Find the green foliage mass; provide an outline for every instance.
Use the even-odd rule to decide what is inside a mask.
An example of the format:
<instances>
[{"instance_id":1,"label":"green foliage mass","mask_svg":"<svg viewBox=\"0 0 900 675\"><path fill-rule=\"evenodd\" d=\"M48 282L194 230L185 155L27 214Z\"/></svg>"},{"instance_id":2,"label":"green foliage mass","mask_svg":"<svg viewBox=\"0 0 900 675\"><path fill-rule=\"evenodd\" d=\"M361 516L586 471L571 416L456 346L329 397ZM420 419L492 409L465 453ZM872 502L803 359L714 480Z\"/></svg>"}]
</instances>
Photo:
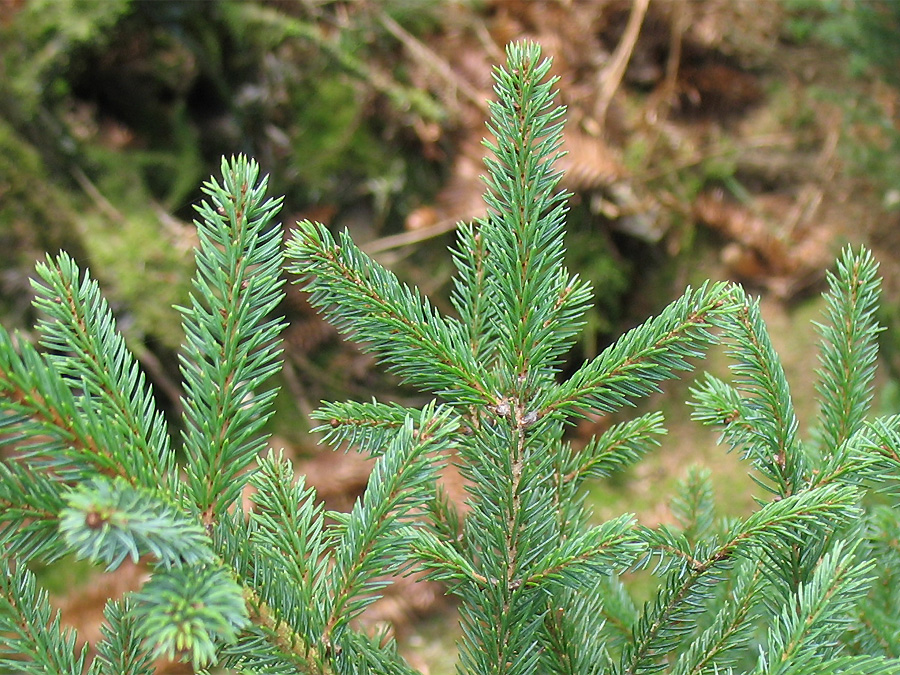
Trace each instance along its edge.
<instances>
[{"instance_id":1,"label":"green foliage mass","mask_svg":"<svg viewBox=\"0 0 900 675\"><path fill-rule=\"evenodd\" d=\"M487 218L459 227L451 317L359 250L350 237L309 221L298 224L282 260L280 228L273 224L281 199L269 199L256 163L243 157L222 161L221 178L205 184L191 297L182 305L184 394L181 443L176 444L96 282L63 252L39 265L36 283L39 345L0 329L0 403L6 454L0 470L0 669L29 673L151 673L157 656L248 673L414 673L387 635L367 631L358 620L393 575L415 570L442 583L460 604L459 673L838 675L900 674L900 626L896 619L896 475L900 465L900 417L869 417L877 346L878 267L867 251L846 249L829 281L817 380L819 410L810 439L802 438L787 380L755 301L736 285L707 282L682 296L565 377L561 367L585 323L592 289L563 265L566 195L558 190L562 116L537 45L511 44L506 67L496 69L487 173ZM367 488L349 513L327 512L281 453L263 453L275 394L270 381L280 368L281 319L273 314L283 297L282 267L301 277L314 305L404 380L433 399L419 409L380 401L326 403L315 415L329 443L352 443L376 460ZM673 502L677 524L646 527L629 513L592 525L581 487L637 462L665 436L664 418L654 411L618 423L579 449L567 442L565 428L584 415L624 410L696 364L710 346L725 342L733 362L731 380L706 376L693 389L694 416L740 453L766 494L744 518L717 518L708 474L691 473ZM29 567L70 554L114 570L127 558L145 564L150 578L141 589L107 605L104 634L91 661L53 611ZM456 463L468 486L465 512L439 489L438 474L448 460ZM624 573L648 569L657 585L643 606L634 600ZM873 486L884 490L880 504L866 493Z\"/></svg>"},{"instance_id":2,"label":"green foliage mass","mask_svg":"<svg viewBox=\"0 0 900 675\"><path fill-rule=\"evenodd\" d=\"M87 1L59 2L52 0L38 0L26 4L16 21L5 22L0 32L6 42L6 61L3 67L7 77L3 88L8 96L22 108L22 113L28 116L37 114L46 96L58 97L68 92L65 72L73 53L86 45L100 46L108 39L109 31L129 9L130 0L111 0L99 3Z\"/></svg>"},{"instance_id":3,"label":"green foliage mass","mask_svg":"<svg viewBox=\"0 0 900 675\"><path fill-rule=\"evenodd\" d=\"M407 85L402 76L372 65L396 50L396 38L387 39L382 17L399 22L408 30L433 29L438 5L402 0L353 7L344 24L334 3L292 3L279 7L257 2L162 2L138 0L52 1L13 3L0 22L0 186L3 200L0 227L5 253L23 260L0 260L14 282L26 285L34 261L45 251L67 250L100 280L111 303L128 311L120 315L131 347L145 355L147 343L163 358L181 344L180 317L171 307L186 302L192 272L191 239L179 219L190 216L190 204L198 198L198 184L217 167L220 156L242 150L262 158L292 210L373 201L381 218L410 194L434 189L436 169L424 160L396 153L397 129L409 128L412 118L441 119L444 111L429 93ZM3 295L25 299L3 316L22 327L30 323L26 289L7 287Z\"/></svg>"}]
</instances>

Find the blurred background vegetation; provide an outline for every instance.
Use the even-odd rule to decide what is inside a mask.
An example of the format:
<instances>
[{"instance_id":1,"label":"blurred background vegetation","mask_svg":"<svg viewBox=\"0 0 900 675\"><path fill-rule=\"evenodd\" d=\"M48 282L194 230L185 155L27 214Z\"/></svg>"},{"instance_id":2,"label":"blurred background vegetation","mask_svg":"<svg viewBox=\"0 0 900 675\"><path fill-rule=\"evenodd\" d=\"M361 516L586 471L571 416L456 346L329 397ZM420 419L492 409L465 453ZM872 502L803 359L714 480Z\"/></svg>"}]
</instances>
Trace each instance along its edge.
<instances>
[{"instance_id":1,"label":"blurred background vegetation","mask_svg":"<svg viewBox=\"0 0 900 675\"><path fill-rule=\"evenodd\" d=\"M0 311L4 325L27 331L32 322L29 279L42 252L66 248L99 279L164 408L177 420L180 392L176 358L182 328L172 305L185 302L192 272L193 204L223 154L248 153L271 175L271 193L286 195L283 223L309 217L350 232L371 253L445 308L454 224L481 215L481 156L492 65L502 61L504 44L520 37L538 40L553 63L567 110L565 185L570 192L569 265L594 283L597 304L572 362L593 356L619 334L662 306L686 285L710 277L740 280L760 294L802 412L812 408L813 340L824 271L844 242L866 243L876 251L886 280L884 323L900 328L900 95L900 4L891 0L17 0L0 0ZM415 402L417 394L406 390L315 316L294 288L283 308L290 319L283 386L272 444L287 447L333 509L350 504L364 486L368 464L358 457L317 451L305 416L321 399L381 397ZM650 403L668 413L671 436L648 462L591 490L598 518L633 510L648 524L671 520L667 496L695 462L709 469L726 513L753 505L745 468L688 419L685 384ZM379 604L370 621L394 621L416 658L437 666L446 646L429 638L423 618L441 607L440 590L408 588ZM106 580L75 567L79 585L48 577L67 619L90 637L99 620L99 599L140 582L139 568ZM897 409L900 331L885 332L880 400L886 410ZM594 419L572 430L574 443L605 427L610 420Z\"/></svg>"}]
</instances>

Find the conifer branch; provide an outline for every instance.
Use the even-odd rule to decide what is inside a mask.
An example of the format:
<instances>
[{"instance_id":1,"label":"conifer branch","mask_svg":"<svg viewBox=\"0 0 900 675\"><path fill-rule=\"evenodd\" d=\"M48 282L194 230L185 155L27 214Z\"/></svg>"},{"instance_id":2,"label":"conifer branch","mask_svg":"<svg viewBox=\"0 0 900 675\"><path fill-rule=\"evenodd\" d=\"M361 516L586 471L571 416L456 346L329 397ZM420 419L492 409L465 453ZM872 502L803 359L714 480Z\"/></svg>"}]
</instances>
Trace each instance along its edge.
<instances>
[{"instance_id":1,"label":"conifer branch","mask_svg":"<svg viewBox=\"0 0 900 675\"><path fill-rule=\"evenodd\" d=\"M590 590L584 591L566 589L559 595L565 610L549 605L544 620L546 635L542 645L546 658L542 659L541 671L558 675L598 675L609 672L610 659L605 643L596 637L601 634L604 622L600 596Z\"/></svg>"},{"instance_id":2,"label":"conifer branch","mask_svg":"<svg viewBox=\"0 0 900 675\"><path fill-rule=\"evenodd\" d=\"M816 388L819 395L820 408L818 418L821 449L826 457L833 453L859 429L870 407L878 346L876 339L880 329L875 315L880 295L880 281L877 276L878 265L867 250L856 254L849 247L844 250L838 263L836 273L828 272L829 291L826 296L829 323L817 326L823 339Z\"/></svg>"},{"instance_id":3,"label":"conifer branch","mask_svg":"<svg viewBox=\"0 0 900 675\"><path fill-rule=\"evenodd\" d=\"M408 533L410 549L415 556L420 566L428 571L427 578L449 584L452 592L461 593L455 586L462 583L466 583L476 588L486 585L490 582L473 567L467 556L461 552L450 542L440 539L433 533L423 528L413 530Z\"/></svg>"},{"instance_id":4,"label":"conifer branch","mask_svg":"<svg viewBox=\"0 0 900 675\"><path fill-rule=\"evenodd\" d=\"M343 636L341 648L334 656L334 671L342 675L352 675L358 673L371 673L381 675L419 675L418 671L414 670L398 655L396 642L382 634L371 636L355 631L347 631Z\"/></svg>"},{"instance_id":5,"label":"conifer branch","mask_svg":"<svg viewBox=\"0 0 900 675\"><path fill-rule=\"evenodd\" d=\"M634 640L625 650L618 672L625 675L656 671L664 666L658 659L673 649L691 629L691 617L699 612L703 600L710 598L715 580L712 571L729 569L736 558L746 556L760 546L773 550L791 541L799 541L825 518L849 517L848 512L855 503L857 494L851 487L829 487L799 493L780 501L771 502L745 520L735 524L725 536L723 542L711 548L690 546L686 538L664 527L654 530L645 530L644 535L652 549L663 553L662 571L670 570L667 583L654 603L648 605L635 629Z\"/></svg>"},{"instance_id":6,"label":"conifer branch","mask_svg":"<svg viewBox=\"0 0 900 675\"><path fill-rule=\"evenodd\" d=\"M738 576L734 588L721 611L714 616L712 624L704 630L680 656L671 671L672 675L701 675L708 672L710 665L717 669L720 665L724 667L731 665L730 654L739 646L740 642L753 627L748 620L762 593L763 582L761 566L755 565L745 581L742 574Z\"/></svg>"},{"instance_id":7,"label":"conifer branch","mask_svg":"<svg viewBox=\"0 0 900 675\"><path fill-rule=\"evenodd\" d=\"M743 448L742 459L750 458L763 475L777 476L776 472L769 457L765 454L752 452L753 445L757 443L751 418L752 414L750 406L736 387L706 372L702 382L694 386L690 390L692 398L689 403L693 408L692 419L707 425L722 427L723 433L722 439L728 442L731 450Z\"/></svg>"},{"instance_id":8,"label":"conifer branch","mask_svg":"<svg viewBox=\"0 0 900 675\"><path fill-rule=\"evenodd\" d=\"M770 675L779 675L794 672L797 664L807 663L805 656L827 657L834 654L835 648L824 639L826 635L833 635L848 622L848 611L853 602L865 592L874 561L855 562L852 549L848 550L838 543L833 550L824 556L817 566L809 582L798 587L793 601L786 604L770 629L768 637L769 647L766 658L761 657L755 673Z\"/></svg>"},{"instance_id":9,"label":"conifer branch","mask_svg":"<svg viewBox=\"0 0 900 675\"><path fill-rule=\"evenodd\" d=\"M7 551L0 554L0 648L0 669L31 675L44 675L48 673L58 673L62 675L79 675L83 674L87 653L87 644L80 650L76 650L76 636L74 631L61 627L59 612L53 613L49 602L48 593L37 585L33 573L22 564L9 556Z\"/></svg>"},{"instance_id":10,"label":"conifer branch","mask_svg":"<svg viewBox=\"0 0 900 675\"><path fill-rule=\"evenodd\" d=\"M565 473L561 480L562 483L578 486L586 479L606 477L624 469L640 460L652 447L660 445L659 436L666 434L663 413L653 412L612 426L577 452L573 452L562 469Z\"/></svg>"},{"instance_id":11,"label":"conifer branch","mask_svg":"<svg viewBox=\"0 0 900 675\"><path fill-rule=\"evenodd\" d=\"M857 486L867 479L881 480L884 476L879 476L879 468L883 466L883 461L878 452L872 452L873 441L878 432L873 429L872 422L866 421L849 437L822 457L816 470L812 472L809 482L809 488L838 482Z\"/></svg>"},{"instance_id":12,"label":"conifer branch","mask_svg":"<svg viewBox=\"0 0 900 675\"><path fill-rule=\"evenodd\" d=\"M93 415L103 416L115 436L105 448L121 466L121 475L145 487L165 486L173 477L172 469L174 458L162 413L157 409L149 387L136 359L128 349L107 303L100 293L99 285L86 273L82 274L71 257L63 251L55 258L38 263L36 270L42 281L31 281L36 294L34 305L47 316L37 323L42 345L54 353L48 358L73 390L81 393L80 404Z\"/></svg>"},{"instance_id":13,"label":"conifer branch","mask_svg":"<svg viewBox=\"0 0 900 675\"><path fill-rule=\"evenodd\" d=\"M444 410L428 409L422 416L428 421L415 431L409 418L374 467L365 495L331 536L337 544L333 567L328 571L326 585L328 592L322 641L327 646L340 639L340 634L349 621L376 598L362 593L375 591L384 583L373 580L387 569L401 569L411 562L406 558L407 544L398 537L397 525L403 523L411 509L422 508L433 489L437 466L432 451L454 433L455 427Z\"/></svg>"},{"instance_id":14,"label":"conifer branch","mask_svg":"<svg viewBox=\"0 0 900 675\"><path fill-rule=\"evenodd\" d=\"M900 665L896 660L864 655L857 656L843 656L826 659L811 659L798 663L792 663L788 666L772 671L756 671L761 673L766 672L777 672L782 675L900 675Z\"/></svg>"},{"instance_id":15,"label":"conifer branch","mask_svg":"<svg viewBox=\"0 0 900 675\"><path fill-rule=\"evenodd\" d=\"M878 561L875 570L876 578L870 587L867 595L856 607L854 621L849 631L850 636L847 641L853 653L882 655L894 659L900 658L900 628L896 621L896 608L900 603L900 586L897 582L897 571L900 567L900 526L894 505L882 504L872 508L859 554L859 559Z\"/></svg>"},{"instance_id":16,"label":"conifer branch","mask_svg":"<svg viewBox=\"0 0 900 675\"><path fill-rule=\"evenodd\" d=\"M760 312L758 300L747 300L739 304L734 312L726 317L728 324L726 331L733 341L731 352L736 361L732 368L737 380L737 388L749 397L752 412L747 420L752 426L755 442L748 447L758 465L774 483L780 496L786 497L801 489L806 471L805 460L797 434L798 424L782 364L772 344Z\"/></svg>"},{"instance_id":17,"label":"conifer branch","mask_svg":"<svg viewBox=\"0 0 900 675\"><path fill-rule=\"evenodd\" d=\"M214 543L225 564L231 568L236 578L242 580L243 591L252 625L245 628L239 635L235 643L223 646L224 665L252 667L257 661L266 664L267 672L296 672L316 674L325 672L326 657L317 646L318 630L324 622L321 618L321 611L303 605L298 592L287 573L284 562L260 549L257 518L244 519L243 514L225 514L216 525L214 532Z\"/></svg>"},{"instance_id":18,"label":"conifer branch","mask_svg":"<svg viewBox=\"0 0 900 675\"><path fill-rule=\"evenodd\" d=\"M463 516L460 509L440 482L437 482L434 498L429 500L426 506L428 517L423 526L459 553L464 551Z\"/></svg>"},{"instance_id":19,"label":"conifer branch","mask_svg":"<svg viewBox=\"0 0 900 675\"><path fill-rule=\"evenodd\" d=\"M150 650L144 647L142 634L131 600L127 598L122 601L115 601L108 603L104 611L105 623L100 627L104 638L96 644L97 657L91 665L90 675L152 675L155 671Z\"/></svg>"},{"instance_id":20,"label":"conifer branch","mask_svg":"<svg viewBox=\"0 0 900 675\"><path fill-rule=\"evenodd\" d=\"M73 393L62 377L32 345L21 340L17 346L6 331L0 326L0 395L2 399L4 415L0 427L7 431L6 442L25 441L20 447L19 459L61 481L72 481L96 471L109 475L125 475L125 470L111 453L114 437L98 416L90 414L90 410L77 404Z\"/></svg>"},{"instance_id":21,"label":"conifer branch","mask_svg":"<svg viewBox=\"0 0 900 675\"><path fill-rule=\"evenodd\" d=\"M407 382L440 394L447 399L477 405L496 403L497 398L486 384L482 366L475 361L462 327L457 320L443 317L417 292L400 283L396 276L362 253L346 234L342 234L339 245L324 226L304 222L299 224L288 244L286 254L292 262L288 270L300 277L313 305L319 308L335 327L361 341L365 349L373 351Z\"/></svg>"},{"instance_id":22,"label":"conifer branch","mask_svg":"<svg viewBox=\"0 0 900 675\"><path fill-rule=\"evenodd\" d=\"M290 464L278 457L263 458L252 482L256 490L252 500L257 508L249 515L257 527L251 532L251 540L256 550L273 568L278 570L280 579L288 580L292 602L287 605L285 618L304 639L307 645L313 644L326 623L319 599L323 593L322 578L327 565L323 510L321 504L316 504L313 488L306 488L303 477L294 482L294 473Z\"/></svg>"},{"instance_id":23,"label":"conifer branch","mask_svg":"<svg viewBox=\"0 0 900 675\"><path fill-rule=\"evenodd\" d=\"M154 644L152 657L165 656L170 659L186 656L196 669L215 663L221 643L234 643L248 618L241 588L224 568L217 564L190 567L182 566L154 574L134 596L136 603L135 613L143 636Z\"/></svg>"},{"instance_id":24,"label":"conifer branch","mask_svg":"<svg viewBox=\"0 0 900 675\"><path fill-rule=\"evenodd\" d=\"M315 428L314 431L323 434L322 442L335 446L346 444L357 448L373 457L383 454L385 447L410 417L417 428L426 420L422 410L407 407L394 403L373 402L326 402L311 415L311 419L324 422L321 426ZM458 419L455 424L461 423Z\"/></svg>"},{"instance_id":25,"label":"conifer branch","mask_svg":"<svg viewBox=\"0 0 900 675\"><path fill-rule=\"evenodd\" d=\"M689 543L694 544L709 537L713 532L715 512L715 507L711 479L711 471L707 468L690 467L687 476L680 484L671 504L671 511L681 527L683 536Z\"/></svg>"},{"instance_id":26,"label":"conifer branch","mask_svg":"<svg viewBox=\"0 0 900 675\"><path fill-rule=\"evenodd\" d=\"M871 456L877 459L874 469L879 469L879 477L900 475L900 415L889 416L877 418L869 423L867 432L861 439L861 445Z\"/></svg>"},{"instance_id":27,"label":"conifer branch","mask_svg":"<svg viewBox=\"0 0 900 675\"><path fill-rule=\"evenodd\" d=\"M489 254L485 237L482 232L488 225L486 221L480 220L477 224L461 223L457 226L458 242L451 252L458 274L453 281L453 288L450 299L460 318L461 323L468 335L468 346L476 363L492 363L496 360L497 339L497 327L492 321L493 295L490 288L495 281L487 269L487 258Z\"/></svg>"},{"instance_id":28,"label":"conifer branch","mask_svg":"<svg viewBox=\"0 0 900 675\"><path fill-rule=\"evenodd\" d=\"M695 290L687 289L684 295L664 309L660 314L628 332L593 360L585 363L555 392L539 402L541 416L558 413L612 412L638 398L660 390L658 383L675 377L677 371L689 370L691 366L686 359L702 356L704 348L717 342L709 330L733 309L731 287L725 284L706 284Z\"/></svg>"},{"instance_id":29,"label":"conifer branch","mask_svg":"<svg viewBox=\"0 0 900 675\"><path fill-rule=\"evenodd\" d=\"M278 337L284 324L267 316L282 299L280 228L268 226L280 207L281 199L265 199L267 178L258 181L259 167L255 162L240 157L222 161L222 184L212 180L203 187L210 199L197 209L203 220L195 221L200 244L197 254L197 271L189 307L181 307L187 347L180 363L185 382L184 419L189 493L206 523L212 523L237 497L245 481L240 474L265 445L265 438L258 434L272 412L271 405L277 390L259 391L260 387L280 369Z\"/></svg>"},{"instance_id":30,"label":"conifer branch","mask_svg":"<svg viewBox=\"0 0 900 675\"><path fill-rule=\"evenodd\" d=\"M66 553L67 549L58 535L58 517L65 504L61 485L24 463L18 462L0 463L0 544L0 549L15 551L18 560L25 562L37 557L51 563Z\"/></svg>"},{"instance_id":31,"label":"conifer branch","mask_svg":"<svg viewBox=\"0 0 900 675\"><path fill-rule=\"evenodd\" d=\"M496 101L490 103L491 119L488 126L496 141L484 141L491 154L484 160L487 170L485 199L489 215L476 235L484 239L485 290L491 299L491 322L506 329L496 333L497 361L501 388L509 398L526 402L540 386L547 386L560 358L580 331L590 298L590 288L566 272L561 263L564 251L562 234L568 194L556 190L562 173L554 166L561 155L563 107L554 107L554 78L545 79L551 65L533 46L512 44L508 50L508 68L495 71Z\"/></svg>"},{"instance_id":32,"label":"conifer branch","mask_svg":"<svg viewBox=\"0 0 900 675\"><path fill-rule=\"evenodd\" d=\"M80 557L106 563L108 571L115 569L128 557L135 563L143 555L152 555L162 566L194 565L213 560L213 554L208 536L201 525L178 509L160 500L157 493L143 488L135 488L120 478L114 480L99 477L84 483L64 497L68 505L59 514L59 528L70 549Z\"/></svg>"},{"instance_id":33,"label":"conifer branch","mask_svg":"<svg viewBox=\"0 0 900 675\"><path fill-rule=\"evenodd\" d=\"M607 648L610 652L620 651L632 637L633 629L639 618L638 609L621 578L617 575L610 575L599 579L597 586L598 594L602 601L603 635Z\"/></svg>"},{"instance_id":34,"label":"conifer branch","mask_svg":"<svg viewBox=\"0 0 900 675\"><path fill-rule=\"evenodd\" d=\"M629 513L601 524L565 541L536 564L524 583L529 585L540 586L550 579L565 586L577 588L582 580L591 576L600 576L608 574L623 566L623 562L636 559L644 549L643 544L634 537L634 519Z\"/></svg>"},{"instance_id":35,"label":"conifer branch","mask_svg":"<svg viewBox=\"0 0 900 675\"><path fill-rule=\"evenodd\" d=\"M225 645L221 648L221 658L219 665L224 668L230 668L239 672L260 673L275 675L323 675L333 672L325 666L322 658L313 650L298 650L292 640L284 635L291 632L280 623L281 629L277 632L267 628L274 622L254 599L250 599L251 610L250 617L253 623L244 629L233 644Z\"/></svg>"}]
</instances>

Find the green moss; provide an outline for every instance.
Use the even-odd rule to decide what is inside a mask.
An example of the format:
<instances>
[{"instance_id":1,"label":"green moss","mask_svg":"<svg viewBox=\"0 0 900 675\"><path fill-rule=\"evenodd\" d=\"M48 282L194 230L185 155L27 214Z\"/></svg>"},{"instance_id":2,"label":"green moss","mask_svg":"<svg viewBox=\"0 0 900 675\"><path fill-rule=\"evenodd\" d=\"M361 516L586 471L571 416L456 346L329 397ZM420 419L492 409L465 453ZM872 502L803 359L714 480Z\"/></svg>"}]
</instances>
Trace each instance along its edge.
<instances>
[{"instance_id":1,"label":"green moss","mask_svg":"<svg viewBox=\"0 0 900 675\"><path fill-rule=\"evenodd\" d=\"M119 326L128 337L142 341L148 337L157 339L168 348L175 349L182 341L181 316L172 306L185 303L188 296L192 262L189 232L180 233L168 231L154 214L137 210L125 213L119 222L97 214L87 215L82 222L85 246L93 269L97 270L106 294L117 304L126 306L129 310L129 321Z\"/></svg>"},{"instance_id":2,"label":"green moss","mask_svg":"<svg viewBox=\"0 0 900 675\"><path fill-rule=\"evenodd\" d=\"M298 87L290 106L296 113L295 121L288 130L292 140L293 171L300 180L313 191L339 192L342 183L385 174L389 171L390 159L387 146L377 137L367 123L363 96L348 78L339 76L308 81L304 87Z\"/></svg>"},{"instance_id":3,"label":"green moss","mask_svg":"<svg viewBox=\"0 0 900 675\"><path fill-rule=\"evenodd\" d=\"M21 137L7 122L0 118L0 269L3 273L0 288L0 312L7 326L22 326L30 323L30 289L28 279L33 273L35 260L43 257L45 251L54 251L65 248L77 256L81 252L76 231L77 218L84 205L65 188L51 179L36 148Z\"/></svg>"},{"instance_id":4,"label":"green moss","mask_svg":"<svg viewBox=\"0 0 900 675\"><path fill-rule=\"evenodd\" d=\"M0 117L0 197L4 206L0 211L0 228L5 238L11 234L40 246L40 250L51 250L54 242L58 246L62 241L75 239L66 233L81 207L65 189L52 181L36 148L26 141ZM12 252L5 247L0 255L8 255Z\"/></svg>"},{"instance_id":5,"label":"green moss","mask_svg":"<svg viewBox=\"0 0 900 675\"><path fill-rule=\"evenodd\" d=\"M113 27L131 8L131 0L104 0L100 2L93 0L32 0L11 16L12 20L5 24L0 24L0 42L5 43L0 69L9 95L14 96L26 115L34 115L42 101L69 92L64 74L74 51L80 47L89 44L96 49L107 43Z\"/></svg>"},{"instance_id":6,"label":"green moss","mask_svg":"<svg viewBox=\"0 0 900 675\"><path fill-rule=\"evenodd\" d=\"M85 585L98 571L96 565L86 560L79 560L73 555L69 555L49 565L39 564L34 564L30 566L35 574L41 586L47 590L51 595L64 596L74 588Z\"/></svg>"},{"instance_id":7,"label":"green moss","mask_svg":"<svg viewBox=\"0 0 900 675\"><path fill-rule=\"evenodd\" d=\"M46 251L67 250L94 270L115 306L129 308L129 321L122 323L127 334L142 341L149 335L172 349L181 343L180 317L171 305L185 302L192 269L192 230L166 216L163 209L147 210L146 205L153 202L140 179L140 161L130 164L119 154L97 181L96 201L90 202L69 184L54 181L47 171L39 152L0 119L0 194L3 204L0 214L0 268L8 271L7 276L21 293L5 293L11 305L0 309L14 325L23 322L14 315L28 312L27 278L32 275L34 263Z\"/></svg>"}]
</instances>

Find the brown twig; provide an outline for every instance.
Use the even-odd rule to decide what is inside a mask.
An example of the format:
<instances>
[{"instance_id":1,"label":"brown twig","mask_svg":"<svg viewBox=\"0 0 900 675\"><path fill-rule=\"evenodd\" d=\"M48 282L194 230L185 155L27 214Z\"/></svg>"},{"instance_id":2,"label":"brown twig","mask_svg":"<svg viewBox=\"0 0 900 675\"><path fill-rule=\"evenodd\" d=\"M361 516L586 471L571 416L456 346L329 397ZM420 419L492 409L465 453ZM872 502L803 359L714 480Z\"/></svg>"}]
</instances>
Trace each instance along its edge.
<instances>
[{"instance_id":1,"label":"brown twig","mask_svg":"<svg viewBox=\"0 0 900 675\"><path fill-rule=\"evenodd\" d=\"M454 219L444 219L428 227L379 238L359 247L365 252L371 255L398 248L430 239L451 231L455 229L458 221Z\"/></svg>"},{"instance_id":2,"label":"brown twig","mask_svg":"<svg viewBox=\"0 0 900 675\"><path fill-rule=\"evenodd\" d=\"M385 12L381 12L379 17L380 21L387 31L402 43L413 55L441 77L457 92L487 115L489 111L488 104L484 96L468 82L457 74L446 61L407 31Z\"/></svg>"},{"instance_id":3,"label":"brown twig","mask_svg":"<svg viewBox=\"0 0 900 675\"><path fill-rule=\"evenodd\" d=\"M600 73L600 92L597 99L594 118L604 126L608 107L621 82L637 41L650 0L634 0L625 30L620 41L607 64Z\"/></svg>"}]
</instances>

